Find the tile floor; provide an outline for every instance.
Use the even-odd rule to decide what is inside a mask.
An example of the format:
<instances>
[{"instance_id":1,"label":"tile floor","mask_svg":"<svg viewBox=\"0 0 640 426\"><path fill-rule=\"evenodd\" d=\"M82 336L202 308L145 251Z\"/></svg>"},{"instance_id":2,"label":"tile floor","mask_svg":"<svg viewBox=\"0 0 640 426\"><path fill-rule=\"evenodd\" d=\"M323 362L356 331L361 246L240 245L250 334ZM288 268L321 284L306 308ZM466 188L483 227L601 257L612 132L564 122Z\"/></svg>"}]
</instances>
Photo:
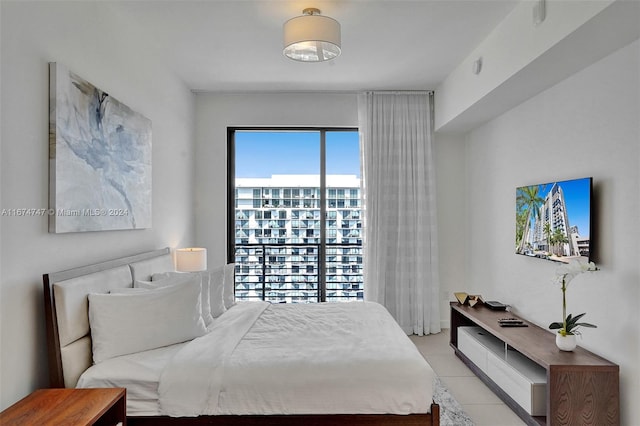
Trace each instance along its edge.
<instances>
[{"instance_id":1,"label":"tile floor","mask_svg":"<svg viewBox=\"0 0 640 426\"><path fill-rule=\"evenodd\" d=\"M450 392L462 406L465 411L472 419L476 426L520 426L526 424L468 369L465 364L454 355L453 350L449 345L449 330L445 329L440 333L427 336L409 336L413 341L435 372L446 385Z\"/></svg>"}]
</instances>

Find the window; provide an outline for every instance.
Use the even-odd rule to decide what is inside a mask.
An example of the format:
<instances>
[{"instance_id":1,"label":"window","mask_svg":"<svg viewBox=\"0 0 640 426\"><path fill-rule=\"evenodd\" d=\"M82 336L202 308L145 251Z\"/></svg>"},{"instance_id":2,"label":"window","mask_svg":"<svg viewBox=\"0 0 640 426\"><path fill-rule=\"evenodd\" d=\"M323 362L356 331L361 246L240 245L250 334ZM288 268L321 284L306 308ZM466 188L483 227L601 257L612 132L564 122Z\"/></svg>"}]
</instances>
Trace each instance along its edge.
<instances>
[{"instance_id":1,"label":"window","mask_svg":"<svg viewBox=\"0 0 640 426\"><path fill-rule=\"evenodd\" d=\"M362 263L355 260L362 257L360 234L353 231L360 228L360 159L357 129L247 129L233 128L228 130L229 164L229 214L229 260L238 264L236 278L236 297L243 299L260 299L276 302L296 302L341 301L362 299ZM327 282L331 282L331 293L327 293Z\"/></svg>"}]
</instances>

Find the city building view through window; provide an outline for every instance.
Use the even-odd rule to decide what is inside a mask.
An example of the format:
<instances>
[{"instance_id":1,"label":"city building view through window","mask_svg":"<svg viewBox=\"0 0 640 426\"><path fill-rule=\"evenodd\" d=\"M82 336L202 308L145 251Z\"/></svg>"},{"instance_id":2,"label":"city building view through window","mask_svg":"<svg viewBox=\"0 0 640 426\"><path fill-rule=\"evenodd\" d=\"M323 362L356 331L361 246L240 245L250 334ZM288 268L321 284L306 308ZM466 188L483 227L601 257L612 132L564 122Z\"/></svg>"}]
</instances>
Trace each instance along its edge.
<instances>
[{"instance_id":1,"label":"city building view through window","mask_svg":"<svg viewBox=\"0 0 640 426\"><path fill-rule=\"evenodd\" d=\"M364 296L362 272L363 259L360 184L360 165L358 132L354 129L324 130L237 130L230 136L234 154L234 212L235 294L237 300L264 300L276 303L303 303L362 300Z\"/></svg>"}]
</instances>

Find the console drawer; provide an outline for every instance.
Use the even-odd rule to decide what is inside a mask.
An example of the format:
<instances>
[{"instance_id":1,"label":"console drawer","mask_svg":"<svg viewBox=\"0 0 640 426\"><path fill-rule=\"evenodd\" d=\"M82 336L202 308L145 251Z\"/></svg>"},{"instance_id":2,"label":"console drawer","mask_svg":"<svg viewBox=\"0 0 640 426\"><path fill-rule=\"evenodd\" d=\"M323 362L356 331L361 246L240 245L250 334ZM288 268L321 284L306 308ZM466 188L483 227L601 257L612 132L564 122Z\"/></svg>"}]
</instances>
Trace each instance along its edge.
<instances>
[{"instance_id":1,"label":"console drawer","mask_svg":"<svg viewBox=\"0 0 640 426\"><path fill-rule=\"evenodd\" d=\"M519 405L532 416L542 416L546 415L546 370L516 351L509 350L506 357L489 352L487 355L487 369L486 374Z\"/></svg>"},{"instance_id":2,"label":"console drawer","mask_svg":"<svg viewBox=\"0 0 640 426\"><path fill-rule=\"evenodd\" d=\"M491 352L499 352L504 350L504 343L486 331L479 327L458 327L458 349L472 361L477 366L484 372L487 373L487 354Z\"/></svg>"}]
</instances>

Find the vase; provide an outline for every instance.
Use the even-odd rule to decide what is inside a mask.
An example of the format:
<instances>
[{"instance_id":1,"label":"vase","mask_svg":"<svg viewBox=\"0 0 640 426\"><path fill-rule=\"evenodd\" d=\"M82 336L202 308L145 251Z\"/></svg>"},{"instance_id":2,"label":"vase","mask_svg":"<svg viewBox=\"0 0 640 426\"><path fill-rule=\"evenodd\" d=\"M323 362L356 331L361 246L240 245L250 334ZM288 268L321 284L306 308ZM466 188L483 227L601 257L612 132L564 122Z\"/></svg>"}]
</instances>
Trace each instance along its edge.
<instances>
[{"instance_id":1,"label":"vase","mask_svg":"<svg viewBox=\"0 0 640 426\"><path fill-rule=\"evenodd\" d=\"M562 351L573 351L577 344L576 335L572 335L568 334L563 336L562 334L558 333L556 335L556 344L558 348Z\"/></svg>"}]
</instances>

